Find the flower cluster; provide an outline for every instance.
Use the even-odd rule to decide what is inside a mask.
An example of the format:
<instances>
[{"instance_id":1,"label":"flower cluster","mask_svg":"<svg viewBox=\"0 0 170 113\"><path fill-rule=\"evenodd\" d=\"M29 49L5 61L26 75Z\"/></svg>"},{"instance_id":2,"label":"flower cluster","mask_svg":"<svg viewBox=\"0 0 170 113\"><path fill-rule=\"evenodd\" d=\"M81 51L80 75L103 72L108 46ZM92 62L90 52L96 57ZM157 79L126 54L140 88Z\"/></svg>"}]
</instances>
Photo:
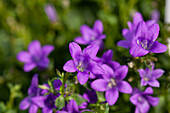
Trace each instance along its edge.
<instances>
[{"instance_id":1,"label":"flower cluster","mask_svg":"<svg viewBox=\"0 0 170 113\"><path fill-rule=\"evenodd\" d=\"M96 20L92 30L86 25L81 26L80 31L82 36L74 38L74 42L69 43L69 49L72 59L67 61L64 65L63 69L67 73L62 73L58 72L58 77L48 81L48 84L38 85L38 74L34 75L30 88L28 90L28 95L20 104L20 109L24 110L29 108L29 113L37 113L38 108L42 108L42 113L50 113L54 112L59 113L82 113L86 111L93 113L93 110L89 110L90 107L87 105L93 104L97 105L97 103L106 104L111 106L115 104L118 100L119 96L119 92L129 94L131 95L130 100L136 107L135 113L145 113L149 111L150 106L156 106L159 102L159 98L150 96L153 92L153 89L150 87L146 88L144 92L141 91L142 87L148 85L154 87L159 87L160 85L157 79L163 75L164 71L161 69L154 69L154 66L148 65L146 62L146 69L138 69L139 74L141 79L141 87L136 88L126 81L128 76L128 66L124 65L121 65L117 62L112 60L113 55L113 51L110 49L103 53L102 57L97 56L98 51L104 47L103 39L106 37L103 33L103 25L100 20ZM167 50L167 46L156 41L159 33L159 26L155 20L151 20L144 22L141 14L137 12L134 17L133 22L134 23L128 22L129 29L123 29L122 33L126 40L122 40L117 43L117 45L126 48L130 48L130 54L135 57L140 57L145 55L150 52L157 53L161 53ZM35 39L28 47L28 52L24 51L20 52L17 57L18 60L25 63L24 68L25 72L31 71L35 66L40 70L47 68L49 64L49 60L47 57L54 48L52 45L48 45L41 47L40 42ZM77 94L76 90L71 90L72 86L68 78L74 77L75 82L77 79L81 86L85 88L85 93ZM101 94L105 94L103 101L99 100L99 92L104 92ZM77 44L80 44L89 45L83 49ZM73 83L75 85L79 85Z\"/></svg>"}]
</instances>

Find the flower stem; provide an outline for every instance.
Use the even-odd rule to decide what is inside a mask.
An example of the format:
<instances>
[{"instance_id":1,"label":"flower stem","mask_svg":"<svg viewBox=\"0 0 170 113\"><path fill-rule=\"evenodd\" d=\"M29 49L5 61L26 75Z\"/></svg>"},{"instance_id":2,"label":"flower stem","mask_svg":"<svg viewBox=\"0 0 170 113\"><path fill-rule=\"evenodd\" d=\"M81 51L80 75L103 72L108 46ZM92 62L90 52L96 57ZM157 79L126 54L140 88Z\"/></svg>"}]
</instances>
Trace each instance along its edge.
<instances>
[{"instance_id":1,"label":"flower stem","mask_svg":"<svg viewBox=\"0 0 170 113\"><path fill-rule=\"evenodd\" d=\"M66 81L68 77L69 73L67 72L64 76L63 74L62 81L61 94L64 98L64 93Z\"/></svg>"}]
</instances>

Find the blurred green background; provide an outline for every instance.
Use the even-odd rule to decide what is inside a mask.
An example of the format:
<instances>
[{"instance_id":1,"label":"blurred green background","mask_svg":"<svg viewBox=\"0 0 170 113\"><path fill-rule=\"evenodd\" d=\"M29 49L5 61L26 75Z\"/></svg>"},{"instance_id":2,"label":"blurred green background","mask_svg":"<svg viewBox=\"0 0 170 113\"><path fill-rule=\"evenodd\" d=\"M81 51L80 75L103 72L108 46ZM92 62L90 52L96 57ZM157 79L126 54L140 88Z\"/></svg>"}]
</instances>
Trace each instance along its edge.
<instances>
[{"instance_id":1,"label":"blurred green background","mask_svg":"<svg viewBox=\"0 0 170 113\"><path fill-rule=\"evenodd\" d=\"M105 50L112 49L114 53L113 60L120 62L123 65L133 60L129 56L129 51L126 49L117 46L116 43L120 40L124 39L121 32L123 28L127 28L127 21L132 21L132 15L137 11L141 12L143 16L145 21L151 19L151 15L153 10L159 10L160 14L160 18L158 22L160 26L160 32L158 40L160 42L167 45L168 44L167 39L170 35L170 30L168 31L169 26L164 24L164 18L165 0L0 0L0 113L23 113L28 111L19 111L18 107L20 102L23 98L27 96L27 90L30 84L32 76L33 76L35 72L39 74L40 84L46 82L48 78L56 77L55 69L63 70L62 68L66 61L70 59L71 57L69 52L68 45L74 38L81 35L79 29L81 25L86 24L92 27L96 19L100 19L103 23L104 27L104 34L106 34L105 45ZM27 50L27 47L30 42L35 39L39 40L42 45L51 44L55 46L55 50L49 55L50 61L50 65L48 69L42 72L35 69L31 72L27 73L23 71L23 63L20 63L16 58L17 53L23 50ZM161 88L154 88L154 96L160 97L160 102L157 107L151 108L149 112L154 113L168 113L170 106L170 57L168 51L162 54L152 54L152 56L157 58L156 64L156 68L161 68L166 71L163 76L159 80L161 84ZM129 102L129 95L120 94L120 96L117 102L114 106L110 107L112 112L119 113L129 113L134 112L135 106ZM45 12L44 8L46 4L53 4L57 12L57 19L55 22L51 22L48 18ZM135 83L134 79L139 77L139 75L135 69L141 67L140 62L135 61L136 67L129 69L127 80L132 79L132 87L141 82Z\"/></svg>"}]
</instances>

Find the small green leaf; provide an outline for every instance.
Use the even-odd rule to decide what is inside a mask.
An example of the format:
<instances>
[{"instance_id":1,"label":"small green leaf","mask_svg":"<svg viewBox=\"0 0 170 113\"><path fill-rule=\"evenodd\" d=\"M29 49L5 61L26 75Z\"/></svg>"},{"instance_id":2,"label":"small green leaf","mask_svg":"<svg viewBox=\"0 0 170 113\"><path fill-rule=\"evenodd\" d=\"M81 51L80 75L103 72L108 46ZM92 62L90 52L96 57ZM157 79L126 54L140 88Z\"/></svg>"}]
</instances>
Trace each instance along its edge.
<instances>
[{"instance_id":1,"label":"small green leaf","mask_svg":"<svg viewBox=\"0 0 170 113\"><path fill-rule=\"evenodd\" d=\"M65 101L63 96L59 96L55 101L55 103L56 107L60 110L61 109L65 106Z\"/></svg>"},{"instance_id":2,"label":"small green leaf","mask_svg":"<svg viewBox=\"0 0 170 113\"><path fill-rule=\"evenodd\" d=\"M38 85L39 88L48 90L50 89L46 86L42 85Z\"/></svg>"},{"instance_id":3,"label":"small green leaf","mask_svg":"<svg viewBox=\"0 0 170 113\"><path fill-rule=\"evenodd\" d=\"M73 95L69 96L69 100L74 99L78 105L80 105L84 102L86 102L86 100L82 98L82 97L77 94L71 94Z\"/></svg>"},{"instance_id":4,"label":"small green leaf","mask_svg":"<svg viewBox=\"0 0 170 113\"><path fill-rule=\"evenodd\" d=\"M57 69L56 70L57 76L58 74L61 78L62 76L61 72Z\"/></svg>"}]
</instances>

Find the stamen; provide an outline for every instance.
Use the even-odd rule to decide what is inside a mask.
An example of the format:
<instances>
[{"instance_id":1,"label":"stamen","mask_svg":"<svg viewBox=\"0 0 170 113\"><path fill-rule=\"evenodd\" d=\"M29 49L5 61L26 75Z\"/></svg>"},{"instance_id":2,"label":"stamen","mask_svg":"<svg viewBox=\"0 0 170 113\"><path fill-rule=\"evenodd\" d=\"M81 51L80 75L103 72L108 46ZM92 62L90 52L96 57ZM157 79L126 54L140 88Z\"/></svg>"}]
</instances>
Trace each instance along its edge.
<instances>
[{"instance_id":1,"label":"stamen","mask_svg":"<svg viewBox=\"0 0 170 113\"><path fill-rule=\"evenodd\" d=\"M80 61L77 67L78 70L82 72L84 71L83 65L84 64Z\"/></svg>"}]
</instances>

